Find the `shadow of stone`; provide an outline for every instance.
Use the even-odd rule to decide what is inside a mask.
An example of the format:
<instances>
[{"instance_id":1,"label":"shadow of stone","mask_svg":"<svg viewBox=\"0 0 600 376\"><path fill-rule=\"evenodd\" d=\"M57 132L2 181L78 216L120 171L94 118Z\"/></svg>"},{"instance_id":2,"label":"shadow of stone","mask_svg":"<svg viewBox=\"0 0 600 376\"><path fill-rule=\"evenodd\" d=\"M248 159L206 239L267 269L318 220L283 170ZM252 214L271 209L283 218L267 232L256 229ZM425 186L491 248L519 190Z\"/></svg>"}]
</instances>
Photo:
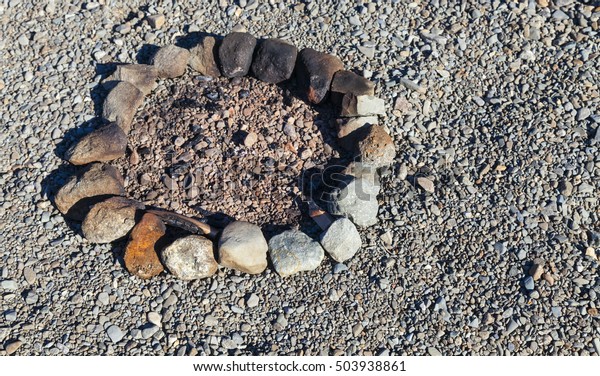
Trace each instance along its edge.
<instances>
[{"instance_id":1,"label":"shadow of stone","mask_svg":"<svg viewBox=\"0 0 600 376\"><path fill-rule=\"evenodd\" d=\"M160 47L156 45L152 44L144 44L139 51L138 51L136 55L136 59L137 63L142 64L151 64L152 59Z\"/></svg>"}]
</instances>

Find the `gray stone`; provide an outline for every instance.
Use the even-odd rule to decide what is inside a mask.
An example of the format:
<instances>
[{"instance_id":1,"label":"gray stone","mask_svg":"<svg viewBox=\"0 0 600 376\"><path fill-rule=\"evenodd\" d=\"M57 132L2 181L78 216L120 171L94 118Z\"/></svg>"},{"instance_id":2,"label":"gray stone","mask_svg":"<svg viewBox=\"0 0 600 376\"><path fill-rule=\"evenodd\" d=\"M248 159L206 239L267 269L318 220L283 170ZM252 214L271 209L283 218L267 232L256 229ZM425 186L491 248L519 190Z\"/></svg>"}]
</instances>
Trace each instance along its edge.
<instances>
[{"instance_id":1,"label":"gray stone","mask_svg":"<svg viewBox=\"0 0 600 376\"><path fill-rule=\"evenodd\" d=\"M261 42L256 49L253 62L251 68L253 73L259 80L270 83L280 83L290 78L293 72L298 52L296 47L282 40L276 39L268 39Z\"/></svg>"},{"instance_id":2,"label":"gray stone","mask_svg":"<svg viewBox=\"0 0 600 376\"><path fill-rule=\"evenodd\" d=\"M17 317L17 312L13 309L9 309L11 310L8 310L3 313L4 317L7 322L12 322L16 321Z\"/></svg>"},{"instance_id":3,"label":"gray stone","mask_svg":"<svg viewBox=\"0 0 600 376\"><path fill-rule=\"evenodd\" d=\"M221 69L221 73L226 77L239 77L247 75L251 66L254 51L257 41L251 34L243 32L233 32L226 36L222 41L218 49L219 62Z\"/></svg>"},{"instance_id":4,"label":"gray stone","mask_svg":"<svg viewBox=\"0 0 600 376\"><path fill-rule=\"evenodd\" d=\"M78 174L71 177L64 186L59 189L54 198L55 204L59 211L68 217L79 221L83 220L92 205L114 195L125 195L122 176L115 168L109 165L99 163L95 163L88 166Z\"/></svg>"},{"instance_id":5,"label":"gray stone","mask_svg":"<svg viewBox=\"0 0 600 376\"><path fill-rule=\"evenodd\" d=\"M362 245L361 237L353 223L348 218L341 218L334 221L327 230L322 233L320 237L320 242L324 250L336 261L341 263L353 257Z\"/></svg>"},{"instance_id":6,"label":"gray stone","mask_svg":"<svg viewBox=\"0 0 600 376\"><path fill-rule=\"evenodd\" d=\"M190 50L190 56L189 63L190 67L205 76L212 77L219 77L221 74L217 65L216 58L218 51L218 47L217 40L213 37L209 36L205 36L194 46Z\"/></svg>"},{"instance_id":7,"label":"gray stone","mask_svg":"<svg viewBox=\"0 0 600 376\"><path fill-rule=\"evenodd\" d=\"M5 290L12 291L16 290L18 289L18 285L16 281L12 280L4 280L0 282L0 288Z\"/></svg>"},{"instance_id":8,"label":"gray stone","mask_svg":"<svg viewBox=\"0 0 600 376\"><path fill-rule=\"evenodd\" d=\"M168 45L162 47L157 51L152 60L153 67L156 67L158 73L158 77L163 78L174 78L182 76L185 72L190 58L190 53L187 49L172 45Z\"/></svg>"},{"instance_id":9,"label":"gray stone","mask_svg":"<svg viewBox=\"0 0 600 376\"><path fill-rule=\"evenodd\" d=\"M251 294L248 298L246 302L246 305L250 308L252 308L258 306L260 298L255 294Z\"/></svg>"},{"instance_id":10,"label":"gray stone","mask_svg":"<svg viewBox=\"0 0 600 376\"><path fill-rule=\"evenodd\" d=\"M324 251L320 244L302 232L297 230L289 230L273 237L268 243L270 256L275 269L280 276L285 277L303 271L308 271L316 269L320 264L324 257Z\"/></svg>"},{"instance_id":11,"label":"gray stone","mask_svg":"<svg viewBox=\"0 0 600 376\"><path fill-rule=\"evenodd\" d=\"M216 273L218 266L214 258L214 249L212 241L204 237L196 235L191 235L176 240L162 251L162 257L165 267L175 276L183 280L191 280L205 278L211 276Z\"/></svg>"},{"instance_id":12,"label":"gray stone","mask_svg":"<svg viewBox=\"0 0 600 376\"><path fill-rule=\"evenodd\" d=\"M525 278L523 282L525 288L530 291L533 290L534 290L535 286L534 280L532 276L529 276Z\"/></svg>"},{"instance_id":13,"label":"gray stone","mask_svg":"<svg viewBox=\"0 0 600 376\"><path fill-rule=\"evenodd\" d=\"M124 335L122 331L119 327L115 325L110 325L106 330L106 332L108 336L113 343L117 343L123 339Z\"/></svg>"},{"instance_id":14,"label":"gray stone","mask_svg":"<svg viewBox=\"0 0 600 376\"><path fill-rule=\"evenodd\" d=\"M427 350L430 356L443 356L441 352L437 349L434 347L428 347Z\"/></svg>"},{"instance_id":15,"label":"gray stone","mask_svg":"<svg viewBox=\"0 0 600 376\"><path fill-rule=\"evenodd\" d=\"M130 83L138 89L145 95L149 95L156 86L156 81L158 77L158 71L155 66L143 64L125 64L123 65L118 65L113 73L105 79L104 84L106 86L112 85L116 81L122 81Z\"/></svg>"},{"instance_id":16,"label":"gray stone","mask_svg":"<svg viewBox=\"0 0 600 376\"><path fill-rule=\"evenodd\" d=\"M333 190L329 197L328 206L330 214L336 215L345 216L358 226L365 227L373 225L377 222L377 217L379 206L377 199L377 195L379 192L379 183L366 177L360 178L353 178L349 181L342 182L342 186Z\"/></svg>"},{"instance_id":17,"label":"gray stone","mask_svg":"<svg viewBox=\"0 0 600 376\"><path fill-rule=\"evenodd\" d=\"M83 137L66 151L65 157L69 162L75 165L82 165L94 162L104 162L113 160L121 157L125 155L127 144L127 137L123 130L115 122L102 127Z\"/></svg>"},{"instance_id":18,"label":"gray stone","mask_svg":"<svg viewBox=\"0 0 600 376\"><path fill-rule=\"evenodd\" d=\"M267 266L267 257L268 245L260 228L253 224L243 221L236 221L231 223L223 230L218 244L219 260L221 265L251 274L258 274L263 272Z\"/></svg>"},{"instance_id":19,"label":"gray stone","mask_svg":"<svg viewBox=\"0 0 600 376\"><path fill-rule=\"evenodd\" d=\"M108 94L103 105L103 118L110 122L114 122L128 135L135 114L138 108L143 104L144 94L139 89L129 82L119 81Z\"/></svg>"},{"instance_id":20,"label":"gray stone","mask_svg":"<svg viewBox=\"0 0 600 376\"><path fill-rule=\"evenodd\" d=\"M296 67L296 72L300 89L305 95L309 102L316 104L320 104L328 98L329 93L334 74L338 71L344 68L342 61L336 56L320 52L310 48L304 48L298 55Z\"/></svg>"},{"instance_id":21,"label":"gray stone","mask_svg":"<svg viewBox=\"0 0 600 376\"><path fill-rule=\"evenodd\" d=\"M81 227L84 237L89 241L95 243L109 243L122 238L126 236L136 224L136 221L145 207L142 203L122 197L111 197L92 206L89 212L86 216Z\"/></svg>"},{"instance_id":22,"label":"gray stone","mask_svg":"<svg viewBox=\"0 0 600 376\"><path fill-rule=\"evenodd\" d=\"M425 191L430 193L434 193L435 189L435 188L434 184L432 180L426 177L418 177L416 180L417 184Z\"/></svg>"},{"instance_id":23,"label":"gray stone","mask_svg":"<svg viewBox=\"0 0 600 376\"><path fill-rule=\"evenodd\" d=\"M162 321L162 317L159 313L152 311L147 314L147 318L149 322L157 326L161 326Z\"/></svg>"}]
</instances>

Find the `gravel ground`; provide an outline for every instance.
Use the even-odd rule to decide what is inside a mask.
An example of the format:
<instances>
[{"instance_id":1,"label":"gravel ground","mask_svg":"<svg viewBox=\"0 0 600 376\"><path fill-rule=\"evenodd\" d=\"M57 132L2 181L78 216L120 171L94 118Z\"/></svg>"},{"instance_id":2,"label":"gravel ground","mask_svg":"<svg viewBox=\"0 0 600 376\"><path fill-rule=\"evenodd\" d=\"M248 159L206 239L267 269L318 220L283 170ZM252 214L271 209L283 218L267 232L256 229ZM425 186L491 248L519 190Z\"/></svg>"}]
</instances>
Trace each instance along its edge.
<instances>
[{"instance_id":1,"label":"gravel ground","mask_svg":"<svg viewBox=\"0 0 600 376\"><path fill-rule=\"evenodd\" d=\"M502 355L515 354L598 355L600 348L598 251L600 247L600 213L598 206L600 182L600 84L599 3L569 0L491 1L414 1L338 2L221 1L200 7L167 0L159 7L133 1L79 2L0 0L0 89L1 97L0 203L0 353L27 355L88 354L329 354ZM165 275L146 282L129 275L120 262L122 245L93 245L82 239L78 225L66 222L48 199L70 170L59 156L64 144L97 124L93 119L99 110L97 85L110 62L135 62L151 44L164 45L189 32L200 31L224 35L240 24L259 37L277 37L339 55L347 66L374 80L389 109L385 122L398 147L396 164L383 176L378 225L361 232L364 248L344 266L328 260L316 270L281 279L270 269L257 277L221 269L214 278L186 283ZM158 13L166 15L166 25L154 31L143 17ZM426 193L414 183L421 176L434 181L434 193ZM542 265L542 278L528 278L532 265ZM166 89L172 84L167 80L158 85Z\"/></svg>"}]
</instances>

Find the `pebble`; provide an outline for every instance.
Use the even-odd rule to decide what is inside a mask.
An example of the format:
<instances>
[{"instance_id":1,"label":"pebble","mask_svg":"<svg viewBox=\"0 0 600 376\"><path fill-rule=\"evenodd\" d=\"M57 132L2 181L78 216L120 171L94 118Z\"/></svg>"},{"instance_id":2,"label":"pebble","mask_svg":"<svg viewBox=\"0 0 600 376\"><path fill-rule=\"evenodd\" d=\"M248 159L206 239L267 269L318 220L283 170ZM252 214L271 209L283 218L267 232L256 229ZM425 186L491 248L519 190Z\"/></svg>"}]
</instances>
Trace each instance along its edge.
<instances>
[{"instance_id":1,"label":"pebble","mask_svg":"<svg viewBox=\"0 0 600 376\"><path fill-rule=\"evenodd\" d=\"M435 191L435 187L433 182L431 179L424 177L418 177L416 180L417 184L425 191L430 193L434 193Z\"/></svg>"},{"instance_id":2,"label":"pebble","mask_svg":"<svg viewBox=\"0 0 600 376\"><path fill-rule=\"evenodd\" d=\"M16 281L12 280L4 280L0 282L0 288L5 290L12 291L16 290L18 289L18 285Z\"/></svg>"},{"instance_id":3,"label":"pebble","mask_svg":"<svg viewBox=\"0 0 600 376\"><path fill-rule=\"evenodd\" d=\"M534 282L534 278L530 276L529 276L525 278L523 282L525 288L530 291L534 290L535 286Z\"/></svg>"},{"instance_id":4,"label":"pebble","mask_svg":"<svg viewBox=\"0 0 600 376\"><path fill-rule=\"evenodd\" d=\"M165 23L166 19L164 15L162 14L158 14L154 15L150 15L146 17L146 19L151 28L155 29L159 29L163 27Z\"/></svg>"},{"instance_id":5,"label":"pebble","mask_svg":"<svg viewBox=\"0 0 600 376\"><path fill-rule=\"evenodd\" d=\"M258 296L255 294L251 294L246 301L246 306L250 308L253 308L258 306L260 300Z\"/></svg>"},{"instance_id":6,"label":"pebble","mask_svg":"<svg viewBox=\"0 0 600 376\"><path fill-rule=\"evenodd\" d=\"M106 329L106 333L110 339L113 343L117 343L123 339L124 335L122 331L119 327L115 325L111 325Z\"/></svg>"},{"instance_id":7,"label":"pebble","mask_svg":"<svg viewBox=\"0 0 600 376\"><path fill-rule=\"evenodd\" d=\"M7 355L11 355L17 352L17 351L23 344L23 342L19 340L14 340L6 343L4 347Z\"/></svg>"},{"instance_id":8,"label":"pebble","mask_svg":"<svg viewBox=\"0 0 600 376\"><path fill-rule=\"evenodd\" d=\"M540 264L533 264L529 271L529 274L533 279L535 281L539 280L544 272L544 269L542 265Z\"/></svg>"},{"instance_id":9,"label":"pebble","mask_svg":"<svg viewBox=\"0 0 600 376\"><path fill-rule=\"evenodd\" d=\"M159 313L152 311L147 314L147 320L151 323L159 327L162 325L162 317Z\"/></svg>"}]
</instances>

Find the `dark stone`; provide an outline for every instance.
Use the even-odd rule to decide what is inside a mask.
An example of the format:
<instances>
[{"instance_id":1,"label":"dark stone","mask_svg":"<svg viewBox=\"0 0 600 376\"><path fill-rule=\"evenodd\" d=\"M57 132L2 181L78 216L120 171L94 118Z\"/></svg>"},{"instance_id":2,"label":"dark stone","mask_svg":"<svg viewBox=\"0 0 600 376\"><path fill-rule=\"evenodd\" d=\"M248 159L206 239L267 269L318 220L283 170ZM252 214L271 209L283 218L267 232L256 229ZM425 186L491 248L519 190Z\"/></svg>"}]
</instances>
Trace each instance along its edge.
<instances>
[{"instance_id":1,"label":"dark stone","mask_svg":"<svg viewBox=\"0 0 600 376\"><path fill-rule=\"evenodd\" d=\"M319 104L326 100L328 95L333 77L336 72L343 69L343 64L339 58L335 56L317 51L311 48L304 48L299 54L296 65L296 69L299 87L305 94L308 101L315 104Z\"/></svg>"},{"instance_id":2,"label":"dark stone","mask_svg":"<svg viewBox=\"0 0 600 376\"><path fill-rule=\"evenodd\" d=\"M290 78L293 72L298 52L296 47L281 40L277 39L268 39L258 45L252 66L252 71L257 78L268 83L279 83Z\"/></svg>"},{"instance_id":3,"label":"dark stone","mask_svg":"<svg viewBox=\"0 0 600 376\"><path fill-rule=\"evenodd\" d=\"M125 155L127 144L127 136L119 126L114 122L109 125L102 127L83 137L74 145L70 147L65 156L68 161L75 165L81 165L93 162L99 162L110 161L121 157Z\"/></svg>"},{"instance_id":4,"label":"dark stone","mask_svg":"<svg viewBox=\"0 0 600 376\"><path fill-rule=\"evenodd\" d=\"M247 75L251 66L254 51L257 41L255 37L248 33L233 32L225 37L221 43L218 50L219 61L221 66L221 73L225 76L230 78L235 77L239 77Z\"/></svg>"},{"instance_id":5,"label":"dark stone","mask_svg":"<svg viewBox=\"0 0 600 376\"><path fill-rule=\"evenodd\" d=\"M375 91L375 84L371 81L350 71L342 70L335 73L331 85L331 97L332 101L336 106L340 106L343 98L344 94L350 93L356 96L362 95L373 96Z\"/></svg>"}]
</instances>

